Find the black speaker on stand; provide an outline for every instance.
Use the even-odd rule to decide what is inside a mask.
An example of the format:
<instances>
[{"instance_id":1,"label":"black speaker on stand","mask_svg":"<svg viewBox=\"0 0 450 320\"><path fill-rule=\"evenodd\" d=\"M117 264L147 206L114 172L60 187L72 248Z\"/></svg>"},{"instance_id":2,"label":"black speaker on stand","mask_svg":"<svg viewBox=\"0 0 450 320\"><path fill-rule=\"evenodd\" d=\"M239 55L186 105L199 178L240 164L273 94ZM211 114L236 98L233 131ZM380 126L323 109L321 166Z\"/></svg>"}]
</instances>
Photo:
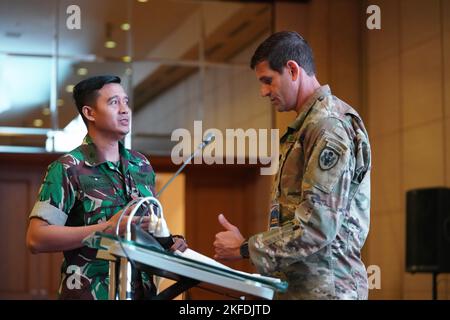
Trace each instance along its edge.
<instances>
[{"instance_id":1,"label":"black speaker on stand","mask_svg":"<svg viewBox=\"0 0 450 320\"><path fill-rule=\"evenodd\" d=\"M407 192L406 199L407 223L406 234L406 271L413 273L418 272L433 273L433 300L437 299L437 277L439 273L446 273L450 272L450 188L441 187L410 190Z\"/></svg>"}]
</instances>

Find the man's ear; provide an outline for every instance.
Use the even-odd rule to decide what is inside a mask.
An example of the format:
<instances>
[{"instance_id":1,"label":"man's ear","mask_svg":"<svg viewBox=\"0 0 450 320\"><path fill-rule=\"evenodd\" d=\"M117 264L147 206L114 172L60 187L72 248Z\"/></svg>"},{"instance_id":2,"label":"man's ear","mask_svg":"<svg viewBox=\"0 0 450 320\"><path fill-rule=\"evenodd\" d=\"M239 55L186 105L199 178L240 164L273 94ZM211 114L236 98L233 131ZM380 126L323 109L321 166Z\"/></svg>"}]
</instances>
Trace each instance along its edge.
<instances>
[{"instance_id":1,"label":"man's ear","mask_svg":"<svg viewBox=\"0 0 450 320\"><path fill-rule=\"evenodd\" d=\"M289 60L286 64L287 71L288 71L290 76L293 81L296 81L300 75L301 69L301 67L293 60Z\"/></svg>"},{"instance_id":2,"label":"man's ear","mask_svg":"<svg viewBox=\"0 0 450 320\"><path fill-rule=\"evenodd\" d=\"M85 105L85 106L82 107L82 112L85 118L90 121L95 121L95 112L93 108Z\"/></svg>"}]
</instances>

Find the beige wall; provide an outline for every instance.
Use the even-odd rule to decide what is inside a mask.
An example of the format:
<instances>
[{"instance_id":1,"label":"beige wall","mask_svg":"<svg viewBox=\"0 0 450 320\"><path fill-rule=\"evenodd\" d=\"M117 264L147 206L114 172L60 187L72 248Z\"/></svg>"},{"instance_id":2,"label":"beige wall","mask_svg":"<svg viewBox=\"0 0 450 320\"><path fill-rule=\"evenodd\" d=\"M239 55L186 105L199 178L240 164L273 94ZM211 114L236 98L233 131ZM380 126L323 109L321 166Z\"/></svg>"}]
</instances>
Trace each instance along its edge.
<instances>
[{"instance_id":1,"label":"beige wall","mask_svg":"<svg viewBox=\"0 0 450 320\"><path fill-rule=\"evenodd\" d=\"M399 1L369 1L380 6L382 21L382 30L365 31L366 46L367 93L368 125L371 138L373 159L372 206L372 224L368 244L368 264L378 264L382 269L382 290L372 290L370 298L397 299L431 299L431 276L420 274L412 275L404 272L405 258L405 191L416 188L449 185L449 130L450 46L450 2L443 0L421 1L417 0ZM449 282L447 275L442 275L438 284L440 298L450 298Z\"/></svg>"},{"instance_id":2,"label":"beige wall","mask_svg":"<svg viewBox=\"0 0 450 320\"><path fill-rule=\"evenodd\" d=\"M300 33L312 47L316 65L316 74L318 81L322 84L329 84L333 93L351 105L364 116L365 112L362 99L363 90L362 81L362 45L360 27L361 2L357 0L341 0L337 1L321 0L314 0L306 4L284 3L277 3L275 7L275 31L292 30ZM275 113L275 125L281 130L285 130L286 126L296 117L295 111L288 113Z\"/></svg>"},{"instance_id":3,"label":"beige wall","mask_svg":"<svg viewBox=\"0 0 450 320\"><path fill-rule=\"evenodd\" d=\"M172 234L185 235L185 177L184 173L181 173L172 181L162 193L159 198L164 210L164 215L171 233ZM172 177L174 173L157 172L156 177L156 192L159 192L162 188Z\"/></svg>"}]
</instances>

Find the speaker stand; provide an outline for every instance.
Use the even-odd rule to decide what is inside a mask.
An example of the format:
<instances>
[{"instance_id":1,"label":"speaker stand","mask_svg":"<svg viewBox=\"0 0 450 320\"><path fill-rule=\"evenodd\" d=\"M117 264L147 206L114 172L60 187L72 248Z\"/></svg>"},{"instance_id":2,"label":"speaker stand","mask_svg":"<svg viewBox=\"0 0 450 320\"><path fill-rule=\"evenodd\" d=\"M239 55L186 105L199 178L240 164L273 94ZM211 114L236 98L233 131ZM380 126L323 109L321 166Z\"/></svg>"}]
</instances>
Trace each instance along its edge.
<instances>
[{"instance_id":1,"label":"speaker stand","mask_svg":"<svg viewBox=\"0 0 450 320\"><path fill-rule=\"evenodd\" d=\"M432 275L432 300L437 300L437 279L439 272L433 272Z\"/></svg>"}]
</instances>

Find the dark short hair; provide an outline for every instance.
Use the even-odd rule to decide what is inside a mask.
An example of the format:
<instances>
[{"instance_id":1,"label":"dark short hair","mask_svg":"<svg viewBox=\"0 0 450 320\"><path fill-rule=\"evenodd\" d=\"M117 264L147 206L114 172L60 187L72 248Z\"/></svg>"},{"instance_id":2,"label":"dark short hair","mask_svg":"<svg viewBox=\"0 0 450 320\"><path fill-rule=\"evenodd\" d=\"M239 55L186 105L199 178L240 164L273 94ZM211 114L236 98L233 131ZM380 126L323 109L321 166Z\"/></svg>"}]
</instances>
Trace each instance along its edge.
<instances>
[{"instance_id":1,"label":"dark short hair","mask_svg":"<svg viewBox=\"0 0 450 320\"><path fill-rule=\"evenodd\" d=\"M306 41L297 32L289 31L282 31L273 34L270 36L259 45L251 59L250 67L255 70L256 65L264 61L268 61L270 68L280 73L283 73L283 68L288 60L295 60L299 66L303 68L308 75L311 76L315 74L315 65L312 50Z\"/></svg>"},{"instance_id":2,"label":"dark short hair","mask_svg":"<svg viewBox=\"0 0 450 320\"><path fill-rule=\"evenodd\" d=\"M84 116L82 112L83 106L95 106L98 95L98 91L105 85L111 83L121 83L121 79L117 76L105 75L100 76L96 76L88 78L80 82L74 87L73 92L73 97L78 111L82 117L84 122L87 124L87 121Z\"/></svg>"}]
</instances>

